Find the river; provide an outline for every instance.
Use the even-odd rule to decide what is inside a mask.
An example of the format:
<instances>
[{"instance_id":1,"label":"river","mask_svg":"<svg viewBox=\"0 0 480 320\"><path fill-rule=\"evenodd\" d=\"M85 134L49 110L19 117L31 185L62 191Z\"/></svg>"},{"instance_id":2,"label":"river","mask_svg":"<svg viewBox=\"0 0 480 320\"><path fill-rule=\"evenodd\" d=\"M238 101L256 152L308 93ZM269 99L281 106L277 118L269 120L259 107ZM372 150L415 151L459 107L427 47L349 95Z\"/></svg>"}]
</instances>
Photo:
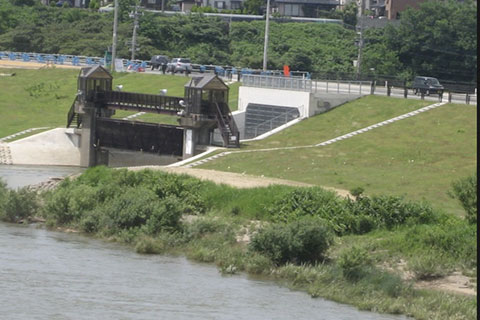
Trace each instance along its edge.
<instances>
[{"instance_id":1,"label":"river","mask_svg":"<svg viewBox=\"0 0 480 320\"><path fill-rule=\"evenodd\" d=\"M315 319L330 320L369 319L374 320L407 319L403 317L360 311L352 307L317 298L312 299L306 293L290 290L273 282L249 277L245 275L222 276L214 265L194 263L182 257L159 255L141 255L124 246L95 239L76 234L48 231L35 225L28 226L0 223L0 299L2 319ZM23 169L16 172L21 176ZM10 167L9 176L14 170Z\"/></svg>"}]
</instances>

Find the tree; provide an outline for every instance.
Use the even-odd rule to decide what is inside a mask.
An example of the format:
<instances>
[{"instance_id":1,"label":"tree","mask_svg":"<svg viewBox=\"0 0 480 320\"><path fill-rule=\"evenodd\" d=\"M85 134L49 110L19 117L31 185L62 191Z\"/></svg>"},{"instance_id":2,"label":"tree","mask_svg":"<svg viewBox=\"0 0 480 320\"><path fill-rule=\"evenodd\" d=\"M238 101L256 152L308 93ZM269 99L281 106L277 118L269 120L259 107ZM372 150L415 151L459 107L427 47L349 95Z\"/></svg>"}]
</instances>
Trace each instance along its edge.
<instances>
[{"instance_id":1,"label":"tree","mask_svg":"<svg viewBox=\"0 0 480 320\"><path fill-rule=\"evenodd\" d=\"M477 52L477 15L476 6L471 2L459 3L455 1L434 1L421 3L418 9L409 8L403 12L400 26L396 28L387 28L385 36L387 49L398 53L398 57L403 66L413 74L433 76L442 79L465 81L476 80Z\"/></svg>"},{"instance_id":2,"label":"tree","mask_svg":"<svg viewBox=\"0 0 480 320\"><path fill-rule=\"evenodd\" d=\"M358 7L355 1L353 1L348 4L347 4L342 13L342 19L344 23L350 26L356 26L357 22Z\"/></svg>"},{"instance_id":3,"label":"tree","mask_svg":"<svg viewBox=\"0 0 480 320\"><path fill-rule=\"evenodd\" d=\"M258 15L262 14L262 9L265 5L265 0L246 0L244 3L244 7L246 11L247 14L251 14Z\"/></svg>"}]
</instances>

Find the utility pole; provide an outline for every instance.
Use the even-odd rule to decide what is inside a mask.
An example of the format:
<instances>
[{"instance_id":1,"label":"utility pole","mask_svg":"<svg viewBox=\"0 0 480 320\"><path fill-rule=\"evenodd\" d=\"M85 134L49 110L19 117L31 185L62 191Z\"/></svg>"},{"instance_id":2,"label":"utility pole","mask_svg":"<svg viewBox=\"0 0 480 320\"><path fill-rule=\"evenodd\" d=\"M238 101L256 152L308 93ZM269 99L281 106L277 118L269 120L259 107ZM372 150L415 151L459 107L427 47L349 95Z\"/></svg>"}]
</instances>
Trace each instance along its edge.
<instances>
[{"instance_id":1,"label":"utility pole","mask_svg":"<svg viewBox=\"0 0 480 320\"><path fill-rule=\"evenodd\" d=\"M132 42L131 51L132 51L131 58L132 62L135 58L136 44L136 40L138 24L138 20L137 3L135 5L135 9L133 15L134 21L132 38Z\"/></svg>"},{"instance_id":2,"label":"utility pole","mask_svg":"<svg viewBox=\"0 0 480 320\"><path fill-rule=\"evenodd\" d=\"M358 12L358 18L360 21L360 25L358 29L357 33L359 36L358 48L357 67L357 79L359 79L361 70L362 49L364 40L363 37L363 17L362 19L364 8L364 0L360 0L360 6Z\"/></svg>"},{"instance_id":3,"label":"utility pole","mask_svg":"<svg viewBox=\"0 0 480 320\"><path fill-rule=\"evenodd\" d=\"M111 71L114 72L115 70L116 49L117 37L118 14L118 0L114 0L114 18L113 33L112 54Z\"/></svg>"},{"instance_id":4,"label":"utility pole","mask_svg":"<svg viewBox=\"0 0 480 320\"><path fill-rule=\"evenodd\" d=\"M266 16L265 33L264 47L263 64L263 71L266 71L267 69L267 61L268 41L269 25L270 5L270 0L267 0Z\"/></svg>"}]
</instances>

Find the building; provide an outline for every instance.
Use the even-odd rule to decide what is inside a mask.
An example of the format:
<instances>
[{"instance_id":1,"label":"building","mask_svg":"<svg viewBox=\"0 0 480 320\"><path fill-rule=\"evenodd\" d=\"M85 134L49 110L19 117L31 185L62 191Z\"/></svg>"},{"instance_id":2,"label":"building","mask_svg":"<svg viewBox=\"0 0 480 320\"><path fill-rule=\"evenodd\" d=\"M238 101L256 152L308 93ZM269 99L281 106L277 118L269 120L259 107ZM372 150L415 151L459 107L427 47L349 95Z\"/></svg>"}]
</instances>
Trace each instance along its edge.
<instances>
[{"instance_id":1,"label":"building","mask_svg":"<svg viewBox=\"0 0 480 320\"><path fill-rule=\"evenodd\" d=\"M319 17L319 11L328 11L336 9L340 4L340 0L271 0L271 13L277 13L283 16L298 17L308 17L315 18ZM214 8L220 11L223 10L238 10L243 8L243 4L245 0L181 0L180 2L181 11L188 12L194 5L206 7L207 6ZM144 0L147 1L162 1L160 0Z\"/></svg>"},{"instance_id":2,"label":"building","mask_svg":"<svg viewBox=\"0 0 480 320\"><path fill-rule=\"evenodd\" d=\"M319 17L319 11L330 11L336 9L340 4L340 0L274 0L274 10L280 14L284 16L301 17L310 17L314 18Z\"/></svg>"},{"instance_id":3,"label":"building","mask_svg":"<svg viewBox=\"0 0 480 320\"><path fill-rule=\"evenodd\" d=\"M394 19L399 19L401 12L405 10L409 7L418 8L418 5L423 2L428 1L426 0L385 0L385 15L389 20Z\"/></svg>"}]
</instances>

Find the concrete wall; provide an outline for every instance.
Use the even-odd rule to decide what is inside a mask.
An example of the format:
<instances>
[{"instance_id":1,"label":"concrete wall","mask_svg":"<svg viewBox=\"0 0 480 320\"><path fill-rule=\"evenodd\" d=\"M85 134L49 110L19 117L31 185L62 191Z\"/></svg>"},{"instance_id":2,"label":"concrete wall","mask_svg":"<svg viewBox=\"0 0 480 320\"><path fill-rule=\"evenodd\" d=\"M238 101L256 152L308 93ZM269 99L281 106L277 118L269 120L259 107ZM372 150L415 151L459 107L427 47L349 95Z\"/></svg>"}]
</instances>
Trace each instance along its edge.
<instances>
[{"instance_id":1,"label":"concrete wall","mask_svg":"<svg viewBox=\"0 0 480 320\"><path fill-rule=\"evenodd\" d=\"M239 88L238 111L245 111L249 103L263 104L287 107L293 107L298 108L301 117L308 117L309 113L310 97L311 93L309 92L286 90L260 88L241 86Z\"/></svg>"},{"instance_id":2,"label":"concrete wall","mask_svg":"<svg viewBox=\"0 0 480 320\"><path fill-rule=\"evenodd\" d=\"M310 117L327 111L335 107L350 101L357 99L364 95L354 94L320 93L321 92L314 93L299 91L260 88L241 86L239 86L239 92L238 107L239 111L244 112L249 103L272 105L298 108L300 114L300 118Z\"/></svg>"},{"instance_id":3,"label":"concrete wall","mask_svg":"<svg viewBox=\"0 0 480 320\"><path fill-rule=\"evenodd\" d=\"M309 108L309 116L312 116L323 113L331 109L350 101L355 100L365 95L352 94L318 93L312 94L310 103Z\"/></svg>"}]
</instances>

